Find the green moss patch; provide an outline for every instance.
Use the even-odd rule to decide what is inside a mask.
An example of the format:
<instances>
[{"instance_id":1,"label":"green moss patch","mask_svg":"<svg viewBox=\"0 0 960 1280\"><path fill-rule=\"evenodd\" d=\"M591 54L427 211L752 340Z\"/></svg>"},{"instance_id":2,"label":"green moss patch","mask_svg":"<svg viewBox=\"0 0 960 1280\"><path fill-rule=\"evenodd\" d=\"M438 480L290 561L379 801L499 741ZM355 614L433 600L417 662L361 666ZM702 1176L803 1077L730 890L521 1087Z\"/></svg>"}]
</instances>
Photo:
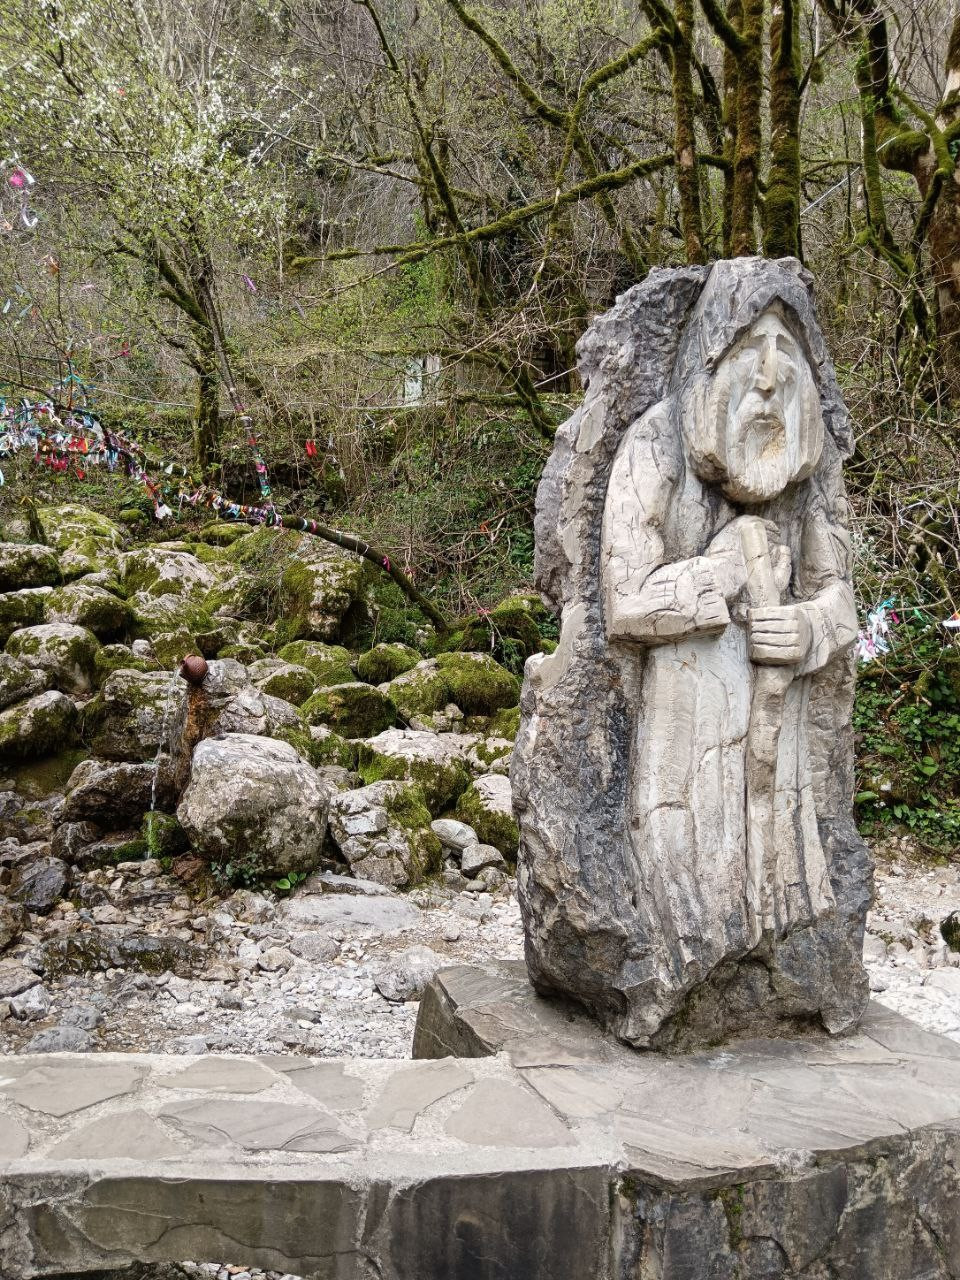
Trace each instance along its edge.
<instances>
[{"instance_id":1,"label":"green moss patch","mask_svg":"<svg viewBox=\"0 0 960 1280\"><path fill-rule=\"evenodd\" d=\"M320 689L309 698L302 708L302 713L309 723L315 725L328 725L346 738L370 738L394 724L397 716L397 709L392 700L374 687L360 682L353 682Z\"/></svg>"},{"instance_id":2,"label":"green moss patch","mask_svg":"<svg viewBox=\"0 0 960 1280\"><path fill-rule=\"evenodd\" d=\"M286 644L280 649L278 657L285 662L305 668L316 676L316 684L324 686L345 684L352 681L356 678L351 668L352 656L346 648L317 641L299 640Z\"/></svg>"},{"instance_id":3,"label":"green moss patch","mask_svg":"<svg viewBox=\"0 0 960 1280\"><path fill-rule=\"evenodd\" d=\"M400 643L381 643L360 656L357 662L357 672L361 680L371 684L378 685L392 680L415 667L422 660L420 653L410 646Z\"/></svg>"},{"instance_id":4,"label":"green moss patch","mask_svg":"<svg viewBox=\"0 0 960 1280\"><path fill-rule=\"evenodd\" d=\"M520 684L516 677L502 667L490 655L467 653L442 653L436 659L438 668L445 678L450 689L452 700L467 715L491 715L498 710L516 705L519 701Z\"/></svg>"}]
</instances>

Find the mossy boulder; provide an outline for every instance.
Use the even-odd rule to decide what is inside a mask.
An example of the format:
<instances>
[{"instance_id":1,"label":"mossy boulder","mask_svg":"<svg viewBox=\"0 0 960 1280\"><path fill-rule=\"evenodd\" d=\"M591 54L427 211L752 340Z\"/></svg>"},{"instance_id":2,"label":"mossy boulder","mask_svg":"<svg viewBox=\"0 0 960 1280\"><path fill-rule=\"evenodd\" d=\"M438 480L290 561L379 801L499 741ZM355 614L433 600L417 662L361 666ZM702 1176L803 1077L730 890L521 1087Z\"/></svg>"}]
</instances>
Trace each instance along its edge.
<instances>
[{"instance_id":1,"label":"mossy boulder","mask_svg":"<svg viewBox=\"0 0 960 1280\"><path fill-rule=\"evenodd\" d=\"M485 727L485 732L490 736L513 741L519 732L520 712L519 705L501 709L489 718Z\"/></svg>"},{"instance_id":2,"label":"mossy boulder","mask_svg":"<svg viewBox=\"0 0 960 1280\"><path fill-rule=\"evenodd\" d=\"M14 762L50 755L72 746L76 739L77 711L71 699L59 691L47 691L0 711L0 760Z\"/></svg>"},{"instance_id":3,"label":"mossy boulder","mask_svg":"<svg viewBox=\"0 0 960 1280\"><path fill-rule=\"evenodd\" d=\"M314 536L290 530L261 528L228 549L228 557L277 594L277 608L282 620L277 632L290 640L301 638L326 641L347 640L368 617L366 599L371 567L361 557Z\"/></svg>"},{"instance_id":4,"label":"mossy boulder","mask_svg":"<svg viewBox=\"0 0 960 1280\"><path fill-rule=\"evenodd\" d=\"M46 601L53 593L50 587L4 592L0 596L0 644L5 644L10 635L16 630L39 625L45 620Z\"/></svg>"},{"instance_id":5,"label":"mossy boulder","mask_svg":"<svg viewBox=\"0 0 960 1280\"><path fill-rule=\"evenodd\" d=\"M389 887L412 888L440 869L443 845L430 827L430 815L419 787L398 781L383 781L362 788L338 792L331 797L329 814L330 834L356 875Z\"/></svg>"},{"instance_id":6,"label":"mossy boulder","mask_svg":"<svg viewBox=\"0 0 960 1280\"><path fill-rule=\"evenodd\" d=\"M140 835L146 847L147 855L154 858L173 857L187 850L189 846L189 841L185 831L178 820L174 815L152 810L144 813L140 831Z\"/></svg>"},{"instance_id":7,"label":"mossy boulder","mask_svg":"<svg viewBox=\"0 0 960 1280\"><path fill-rule=\"evenodd\" d=\"M43 670L31 667L19 659L5 653L0 655L0 709L48 690L52 681L49 673Z\"/></svg>"},{"instance_id":8,"label":"mossy boulder","mask_svg":"<svg viewBox=\"0 0 960 1280\"><path fill-rule=\"evenodd\" d=\"M435 660L426 660L389 682L388 691L404 720L422 719L442 710L453 700L449 683L444 672L440 671Z\"/></svg>"},{"instance_id":9,"label":"mossy boulder","mask_svg":"<svg viewBox=\"0 0 960 1280\"><path fill-rule=\"evenodd\" d=\"M183 627L155 634L150 637L151 648L157 664L162 670L171 671L178 667L184 657L197 652L198 647L194 633Z\"/></svg>"},{"instance_id":10,"label":"mossy boulder","mask_svg":"<svg viewBox=\"0 0 960 1280\"><path fill-rule=\"evenodd\" d=\"M486 654L453 652L439 654L436 660L438 668L447 681L453 702L467 715L491 715L502 708L512 707L519 702L520 684L517 678Z\"/></svg>"},{"instance_id":11,"label":"mossy boulder","mask_svg":"<svg viewBox=\"0 0 960 1280\"><path fill-rule=\"evenodd\" d=\"M460 630L455 642L458 649L492 654L498 660L519 673L526 658L537 652L545 651L552 638L544 632L556 632L556 624L553 616L537 595L530 593L519 593L506 598L488 611L470 618Z\"/></svg>"},{"instance_id":12,"label":"mossy boulder","mask_svg":"<svg viewBox=\"0 0 960 1280\"><path fill-rule=\"evenodd\" d=\"M216 521L206 525L195 535L197 541L217 547L231 547L242 539L251 535L253 531L252 526L236 523Z\"/></svg>"},{"instance_id":13,"label":"mossy boulder","mask_svg":"<svg viewBox=\"0 0 960 1280\"><path fill-rule=\"evenodd\" d=\"M318 681L315 673L306 667L276 658L262 658L248 665L248 674L260 690L268 694L283 699L296 706L301 706L317 688Z\"/></svg>"},{"instance_id":14,"label":"mossy boulder","mask_svg":"<svg viewBox=\"0 0 960 1280\"><path fill-rule=\"evenodd\" d=\"M389 682L421 663L421 654L410 646L400 643L381 643L361 655L357 661L357 673L360 679L368 683L376 685Z\"/></svg>"},{"instance_id":15,"label":"mossy boulder","mask_svg":"<svg viewBox=\"0 0 960 1280\"><path fill-rule=\"evenodd\" d=\"M114 671L123 669L144 672L154 672L160 670L160 665L156 659L135 654L127 645L115 643L102 645L97 652L95 662L98 686Z\"/></svg>"},{"instance_id":16,"label":"mossy boulder","mask_svg":"<svg viewBox=\"0 0 960 1280\"><path fill-rule=\"evenodd\" d=\"M98 585L88 584L82 579L52 591L46 600L46 621L51 622L65 622L85 627L102 640L110 640L126 631L131 619L131 607L116 595Z\"/></svg>"},{"instance_id":17,"label":"mossy boulder","mask_svg":"<svg viewBox=\"0 0 960 1280\"><path fill-rule=\"evenodd\" d=\"M459 798L455 811L457 818L473 827L481 843L494 846L510 860L515 862L519 843L519 830L513 815L511 786L508 777L497 774L488 774L476 780Z\"/></svg>"},{"instance_id":18,"label":"mossy boulder","mask_svg":"<svg viewBox=\"0 0 960 1280\"><path fill-rule=\"evenodd\" d=\"M148 673L121 668L108 676L96 697L88 703L83 712L83 737L96 755L113 760L154 760L162 743L168 747L183 716L187 687L179 677L167 672Z\"/></svg>"},{"instance_id":19,"label":"mossy boulder","mask_svg":"<svg viewBox=\"0 0 960 1280\"><path fill-rule=\"evenodd\" d=\"M26 588L57 585L62 581L62 573L58 557L49 546L37 544L22 544L1 542L0 547L0 592L15 592Z\"/></svg>"},{"instance_id":20,"label":"mossy boulder","mask_svg":"<svg viewBox=\"0 0 960 1280\"><path fill-rule=\"evenodd\" d=\"M395 723L397 715L396 706L389 697L373 686L355 681L318 689L303 705L302 714L311 725L327 725L346 738L370 738Z\"/></svg>"},{"instance_id":21,"label":"mossy boulder","mask_svg":"<svg viewBox=\"0 0 960 1280\"><path fill-rule=\"evenodd\" d=\"M123 587L129 598L140 593L156 597L168 595L200 601L219 583L218 575L187 551L155 545L139 548L123 556L121 564Z\"/></svg>"},{"instance_id":22,"label":"mossy boulder","mask_svg":"<svg viewBox=\"0 0 960 1280\"><path fill-rule=\"evenodd\" d=\"M125 527L141 529L149 525L150 519L147 513L140 509L135 507L129 507L120 510L117 515L117 521Z\"/></svg>"},{"instance_id":23,"label":"mossy boulder","mask_svg":"<svg viewBox=\"0 0 960 1280\"><path fill-rule=\"evenodd\" d=\"M356 768L357 752L357 743L346 740L327 726L311 726L310 731L312 743L306 756L315 767L321 768L327 765L335 765L352 771Z\"/></svg>"},{"instance_id":24,"label":"mossy boulder","mask_svg":"<svg viewBox=\"0 0 960 1280\"><path fill-rule=\"evenodd\" d=\"M280 649L278 657L285 662L306 668L315 675L317 685L324 686L347 683L356 679L351 668L352 656L345 647L327 644L317 641L301 640L286 644Z\"/></svg>"},{"instance_id":25,"label":"mossy boulder","mask_svg":"<svg viewBox=\"0 0 960 1280\"><path fill-rule=\"evenodd\" d=\"M74 578L114 565L125 544L125 534L123 529L105 516L86 507L74 504L39 507L38 513L49 543L60 553L59 562L64 578Z\"/></svg>"},{"instance_id":26,"label":"mossy boulder","mask_svg":"<svg viewBox=\"0 0 960 1280\"><path fill-rule=\"evenodd\" d=\"M96 677L96 654L100 645L93 633L85 628L65 623L48 623L16 631L7 640L6 651L26 664L47 672L54 686L68 693L81 694L89 692L93 687Z\"/></svg>"},{"instance_id":27,"label":"mossy boulder","mask_svg":"<svg viewBox=\"0 0 960 1280\"><path fill-rule=\"evenodd\" d=\"M437 734L425 731L389 729L368 741L357 743L357 770L364 782L369 783L388 779L414 782L420 786L431 813L436 816L453 805L462 792L470 785L471 777L465 753L474 740L457 734Z\"/></svg>"},{"instance_id":28,"label":"mossy boulder","mask_svg":"<svg viewBox=\"0 0 960 1280\"><path fill-rule=\"evenodd\" d=\"M219 652L220 658L231 658L245 665L253 664L265 657L265 650L260 644L244 641L237 642L225 645Z\"/></svg>"}]
</instances>

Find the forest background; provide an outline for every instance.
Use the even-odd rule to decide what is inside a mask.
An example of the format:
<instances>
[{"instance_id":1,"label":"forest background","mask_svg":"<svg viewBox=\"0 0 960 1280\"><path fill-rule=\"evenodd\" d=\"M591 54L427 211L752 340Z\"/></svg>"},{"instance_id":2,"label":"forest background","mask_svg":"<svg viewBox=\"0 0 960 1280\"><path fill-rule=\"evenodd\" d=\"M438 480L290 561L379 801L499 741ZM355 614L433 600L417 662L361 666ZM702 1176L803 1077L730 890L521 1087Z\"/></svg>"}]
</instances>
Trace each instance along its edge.
<instances>
[{"instance_id":1,"label":"forest background","mask_svg":"<svg viewBox=\"0 0 960 1280\"><path fill-rule=\"evenodd\" d=\"M816 278L819 310L859 439L846 475L855 517L856 584L863 617L885 600L894 618L894 653L863 666L857 708L863 825L904 824L932 847L954 846L960 836L960 663L947 622L960 606L958 420L960 393L960 17L942 0L500 0L53 0L0 0L0 395L87 404L103 422L241 504L261 501L263 456L278 513L311 517L369 540L438 611L512 658L490 619L499 601L531 585L533 494L556 427L579 401L575 343L591 319L653 267L752 253L800 256ZM21 450L3 461L0 520L14 530L37 502L76 500L123 519L139 537L167 538L210 514L178 507L162 529L152 522L156 499L119 471L49 471ZM413 601L392 586L382 594L375 639L413 639L424 617Z\"/></svg>"}]
</instances>

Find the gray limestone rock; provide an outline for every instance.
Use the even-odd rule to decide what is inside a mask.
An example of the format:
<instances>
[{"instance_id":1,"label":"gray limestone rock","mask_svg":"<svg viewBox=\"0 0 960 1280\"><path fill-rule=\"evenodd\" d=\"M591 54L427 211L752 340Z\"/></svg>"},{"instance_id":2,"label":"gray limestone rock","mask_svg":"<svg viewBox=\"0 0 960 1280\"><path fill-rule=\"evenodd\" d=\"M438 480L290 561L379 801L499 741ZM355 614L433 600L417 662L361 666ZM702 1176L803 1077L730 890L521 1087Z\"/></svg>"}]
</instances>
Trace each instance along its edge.
<instances>
[{"instance_id":1,"label":"gray limestone rock","mask_svg":"<svg viewBox=\"0 0 960 1280\"><path fill-rule=\"evenodd\" d=\"M0 760L15 761L45 756L73 745L78 717L74 703L66 694L53 690L35 695L0 712Z\"/></svg>"},{"instance_id":2,"label":"gray limestone rock","mask_svg":"<svg viewBox=\"0 0 960 1280\"><path fill-rule=\"evenodd\" d=\"M390 887L412 887L439 867L442 849L440 841L430 829L430 819L421 788L398 781L380 781L364 787L335 794L330 803L330 833L356 875Z\"/></svg>"},{"instance_id":3,"label":"gray limestone rock","mask_svg":"<svg viewBox=\"0 0 960 1280\"><path fill-rule=\"evenodd\" d=\"M89 758L77 765L69 779L60 817L65 822L73 824L83 821L94 821L106 827L118 825L150 809L156 771L154 762L115 762ZM160 800L164 798L165 788L158 788Z\"/></svg>"},{"instance_id":4,"label":"gray limestone rock","mask_svg":"<svg viewBox=\"0 0 960 1280\"><path fill-rule=\"evenodd\" d=\"M443 961L431 948L424 946L414 946L394 955L374 970L374 983L376 988L385 999L395 1002L402 1002L419 999L425 987L435 976Z\"/></svg>"},{"instance_id":5,"label":"gray limestone rock","mask_svg":"<svg viewBox=\"0 0 960 1280\"><path fill-rule=\"evenodd\" d=\"M37 1032L25 1046L24 1052L42 1054L68 1052L75 1053L90 1052L95 1045L91 1033L74 1025L60 1025Z\"/></svg>"},{"instance_id":6,"label":"gray limestone rock","mask_svg":"<svg viewBox=\"0 0 960 1280\"><path fill-rule=\"evenodd\" d=\"M194 751L190 780L176 813L195 851L211 861L232 861L261 875L310 870L318 863L326 829L329 797L315 770L284 742L245 733L228 733L221 737L204 739Z\"/></svg>"},{"instance_id":7,"label":"gray limestone rock","mask_svg":"<svg viewBox=\"0 0 960 1280\"><path fill-rule=\"evenodd\" d=\"M52 622L15 631L7 640L6 651L28 666L46 672L54 686L67 693L80 694L89 693L93 687L96 671L96 655L99 645L95 635L87 628L64 622Z\"/></svg>"},{"instance_id":8,"label":"gray limestone rock","mask_svg":"<svg viewBox=\"0 0 960 1280\"><path fill-rule=\"evenodd\" d=\"M496 868L501 869L505 867L505 860L499 849L494 846L475 842L462 850L460 868L465 877L472 879L488 868Z\"/></svg>"},{"instance_id":9,"label":"gray limestone rock","mask_svg":"<svg viewBox=\"0 0 960 1280\"><path fill-rule=\"evenodd\" d=\"M0 657L0 710L12 704L34 696L47 690L50 686L51 681L49 673L29 666L24 662L4 652Z\"/></svg>"},{"instance_id":10,"label":"gray limestone rock","mask_svg":"<svg viewBox=\"0 0 960 1280\"><path fill-rule=\"evenodd\" d=\"M536 584L562 621L557 651L528 659L511 776L522 841L518 882L530 974L539 991L571 994L635 1047L685 1047L730 1036L820 1025L835 1033L855 1025L868 994L861 956L865 913L871 892L871 862L852 820L852 644L856 634L842 465L852 448L852 431L812 306L810 279L795 261L738 260L652 273L592 326L578 347L586 394L582 407L560 428L536 498Z\"/></svg>"},{"instance_id":11,"label":"gray limestone rock","mask_svg":"<svg viewBox=\"0 0 960 1280\"><path fill-rule=\"evenodd\" d=\"M162 743L168 749L175 736L174 727L182 720L186 695L184 682L168 672L143 672L121 669L109 675L97 696L86 707L84 713L84 735L97 755L116 760L154 760Z\"/></svg>"},{"instance_id":12,"label":"gray limestone rock","mask_svg":"<svg viewBox=\"0 0 960 1280\"><path fill-rule=\"evenodd\" d=\"M55 585L61 581L61 570L56 554L50 547L38 544L18 544L5 542L0 544L0 591L5 592L25 588Z\"/></svg>"},{"instance_id":13,"label":"gray limestone rock","mask_svg":"<svg viewBox=\"0 0 960 1280\"><path fill-rule=\"evenodd\" d=\"M63 895L69 881L69 869L65 863L54 857L42 856L30 859L15 868L9 894L12 900L20 903L32 912L43 914L50 912Z\"/></svg>"},{"instance_id":14,"label":"gray limestone rock","mask_svg":"<svg viewBox=\"0 0 960 1280\"><path fill-rule=\"evenodd\" d=\"M19 903L12 902L0 893L0 953L13 943L18 940L26 926L27 920L25 907Z\"/></svg>"}]
</instances>

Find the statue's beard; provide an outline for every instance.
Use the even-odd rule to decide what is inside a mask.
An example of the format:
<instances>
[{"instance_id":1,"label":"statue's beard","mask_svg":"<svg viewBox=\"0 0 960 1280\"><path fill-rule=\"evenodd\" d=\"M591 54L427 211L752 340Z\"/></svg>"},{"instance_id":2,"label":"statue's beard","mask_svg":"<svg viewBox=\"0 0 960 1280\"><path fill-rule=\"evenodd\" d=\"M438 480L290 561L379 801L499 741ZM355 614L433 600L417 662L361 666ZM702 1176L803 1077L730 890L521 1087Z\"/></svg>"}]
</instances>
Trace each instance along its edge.
<instances>
[{"instance_id":1,"label":"statue's beard","mask_svg":"<svg viewBox=\"0 0 960 1280\"><path fill-rule=\"evenodd\" d=\"M680 392L678 402L682 432L691 466L701 480L718 486L730 500L748 505L766 502L784 491L791 483L805 478L813 471L822 450L823 424L818 400L812 395L801 395L787 413L781 397L768 397L750 389L740 398L722 369L711 377L701 377Z\"/></svg>"}]
</instances>

